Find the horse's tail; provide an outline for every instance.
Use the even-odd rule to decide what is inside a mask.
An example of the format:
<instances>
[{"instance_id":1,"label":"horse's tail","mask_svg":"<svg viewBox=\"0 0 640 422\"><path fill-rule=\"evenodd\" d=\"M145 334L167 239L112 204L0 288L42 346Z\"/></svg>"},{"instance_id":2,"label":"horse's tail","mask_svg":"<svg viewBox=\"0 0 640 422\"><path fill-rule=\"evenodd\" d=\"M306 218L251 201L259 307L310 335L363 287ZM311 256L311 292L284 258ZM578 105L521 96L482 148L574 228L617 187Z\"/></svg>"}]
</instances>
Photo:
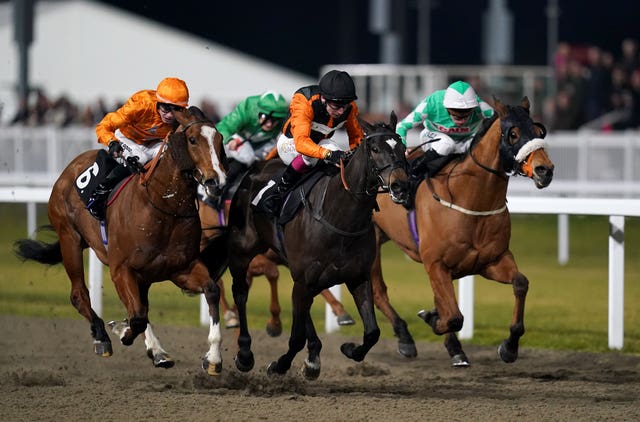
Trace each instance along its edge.
<instances>
[{"instance_id":1,"label":"horse's tail","mask_svg":"<svg viewBox=\"0 0 640 422\"><path fill-rule=\"evenodd\" d=\"M62 262L62 255L59 241L51 243L29 239L21 239L14 242L14 253L18 259L22 261L31 260L48 265L54 265ZM52 226L45 226L41 229L53 230Z\"/></svg>"},{"instance_id":2,"label":"horse's tail","mask_svg":"<svg viewBox=\"0 0 640 422\"><path fill-rule=\"evenodd\" d=\"M205 265L209 271L210 276L214 281L219 279L229 266L228 230L224 227L220 227L220 235L208 239L207 245L203 248L200 254L200 259Z\"/></svg>"}]
</instances>

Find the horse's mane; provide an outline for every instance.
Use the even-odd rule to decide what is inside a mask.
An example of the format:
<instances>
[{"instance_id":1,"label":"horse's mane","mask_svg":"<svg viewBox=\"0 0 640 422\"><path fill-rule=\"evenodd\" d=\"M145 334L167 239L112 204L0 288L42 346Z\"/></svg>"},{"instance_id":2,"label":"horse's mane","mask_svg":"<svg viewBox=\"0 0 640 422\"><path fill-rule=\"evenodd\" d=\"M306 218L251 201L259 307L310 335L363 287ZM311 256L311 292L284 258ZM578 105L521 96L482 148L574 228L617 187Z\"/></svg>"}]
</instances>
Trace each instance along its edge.
<instances>
[{"instance_id":1,"label":"horse's mane","mask_svg":"<svg viewBox=\"0 0 640 422\"><path fill-rule=\"evenodd\" d=\"M490 118L486 118L482 121L480 129L476 133L471 143L471 148L468 150L470 151L475 145L487 132L492 125L498 118L497 113L494 113Z\"/></svg>"}]
</instances>

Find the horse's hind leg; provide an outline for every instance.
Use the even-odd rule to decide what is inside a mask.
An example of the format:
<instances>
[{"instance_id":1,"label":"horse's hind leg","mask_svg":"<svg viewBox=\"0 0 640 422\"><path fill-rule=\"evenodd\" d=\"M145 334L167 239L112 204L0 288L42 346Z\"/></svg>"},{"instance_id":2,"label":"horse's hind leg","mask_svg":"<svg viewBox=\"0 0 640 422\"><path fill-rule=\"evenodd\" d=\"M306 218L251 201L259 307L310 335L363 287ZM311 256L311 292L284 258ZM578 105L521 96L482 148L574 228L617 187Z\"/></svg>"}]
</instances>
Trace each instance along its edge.
<instances>
[{"instance_id":1,"label":"horse's hind leg","mask_svg":"<svg viewBox=\"0 0 640 422\"><path fill-rule=\"evenodd\" d=\"M90 322L91 334L94 340L93 348L96 354L107 358L113 354L112 345L103 321L95 312L91 306L90 295L85 283L82 247L76 234L72 235L67 234L61 229L59 233L60 244L64 267L71 282L71 286L70 301L80 314Z\"/></svg>"},{"instance_id":2,"label":"horse's hind leg","mask_svg":"<svg viewBox=\"0 0 640 422\"><path fill-rule=\"evenodd\" d=\"M415 341L408 330L407 324L397 313L390 303L387 291L387 287L382 274L380 255L380 246L378 246L376 257L371 272L371 279L374 301L377 308L385 315L392 325L395 334L398 339L398 352L405 357L412 358L417 356L417 350L415 345Z\"/></svg>"},{"instance_id":3,"label":"horse's hind leg","mask_svg":"<svg viewBox=\"0 0 640 422\"><path fill-rule=\"evenodd\" d=\"M334 315L336 316L338 325L341 326L354 325L355 321L352 317L344 308L341 302L336 299L336 298L329 289L326 289L320 292L327 303L331 308Z\"/></svg>"}]
</instances>

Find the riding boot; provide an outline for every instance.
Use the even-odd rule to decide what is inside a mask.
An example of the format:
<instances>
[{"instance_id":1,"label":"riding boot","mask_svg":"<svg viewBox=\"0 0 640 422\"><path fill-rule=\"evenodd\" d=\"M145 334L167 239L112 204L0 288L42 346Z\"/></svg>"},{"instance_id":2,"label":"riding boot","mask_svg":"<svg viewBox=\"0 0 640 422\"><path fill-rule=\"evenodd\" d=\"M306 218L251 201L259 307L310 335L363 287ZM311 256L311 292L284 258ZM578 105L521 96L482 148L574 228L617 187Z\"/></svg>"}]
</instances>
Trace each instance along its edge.
<instances>
[{"instance_id":1,"label":"riding boot","mask_svg":"<svg viewBox=\"0 0 640 422\"><path fill-rule=\"evenodd\" d=\"M102 182L95 189L88 202L87 207L92 216L99 220L104 220L106 215L106 206L108 197L113 188L122 180L131 174L130 169L121 165L119 165L112 169Z\"/></svg>"},{"instance_id":2,"label":"riding boot","mask_svg":"<svg viewBox=\"0 0 640 422\"><path fill-rule=\"evenodd\" d=\"M447 162L449 157L441 155L434 150L428 150L421 156L420 156L410 163L410 167L409 171L411 180L420 181L427 175L431 177L435 176Z\"/></svg>"},{"instance_id":3,"label":"riding boot","mask_svg":"<svg viewBox=\"0 0 640 422\"><path fill-rule=\"evenodd\" d=\"M269 183L274 185L263 193L259 206L265 213L274 217L279 214L285 195L301 178L302 174L289 165L284 171L278 182L272 179Z\"/></svg>"}]
</instances>

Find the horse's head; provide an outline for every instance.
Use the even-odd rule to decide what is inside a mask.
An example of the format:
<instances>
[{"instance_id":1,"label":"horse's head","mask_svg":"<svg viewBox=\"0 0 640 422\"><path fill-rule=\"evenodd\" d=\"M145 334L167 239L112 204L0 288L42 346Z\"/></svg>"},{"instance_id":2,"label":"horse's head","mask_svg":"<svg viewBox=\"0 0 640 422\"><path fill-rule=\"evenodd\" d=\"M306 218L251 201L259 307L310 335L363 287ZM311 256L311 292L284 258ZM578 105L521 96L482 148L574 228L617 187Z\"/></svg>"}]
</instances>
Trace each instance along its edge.
<instances>
[{"instance_id":1,"label":"horse's head","mask_svg":"<svg viewBox=\"0 0 640 422\"><path fill-rule=\"evenodd\" d=\"M363 142L368 155L369 166L375 175L377 187L381 187L383 191L388 191L393 202L398 203L405 203L408 199L408 188L407 163L405 155L406 148L395 131L397 120L396 114L392 111L390 117L390 123L378 122L373 125L363 120L359 120L365 134Z\"/></svg>"},{"instance_id":2,"label":"horse's head","mask_svg":"<svg viewBox=\"0 0 640 422\"><path fill-rule=\"evenodd\" d=\"M504 170L508 173L514 172L531 178L539 189L549 186L553 177L554 166L545 149L546 143L544 139L547 131L541 123L533 121L530 116L530 104L526 95L519 106L507 106L494 97L494 108L500 119L501 136L500 147L500 155Z\"/></svg>"},{"instance_id":3,"label":"horse's head","mask_svg":"<svg viewBox=\"0 0 640 422\"><path fill-rule=\"evenodd\" d=\"M178 160L182 171L190 171L196 181L204 187L208 194L213 196L220 193L226 182L226 157L222 142L222 136L217 130L212 122L206 118L202 112L196 107L190 107L189 109L173 111L179 124L178 128L173 136L184 138L188 155Z\"/></svg>"}]
</instances>

